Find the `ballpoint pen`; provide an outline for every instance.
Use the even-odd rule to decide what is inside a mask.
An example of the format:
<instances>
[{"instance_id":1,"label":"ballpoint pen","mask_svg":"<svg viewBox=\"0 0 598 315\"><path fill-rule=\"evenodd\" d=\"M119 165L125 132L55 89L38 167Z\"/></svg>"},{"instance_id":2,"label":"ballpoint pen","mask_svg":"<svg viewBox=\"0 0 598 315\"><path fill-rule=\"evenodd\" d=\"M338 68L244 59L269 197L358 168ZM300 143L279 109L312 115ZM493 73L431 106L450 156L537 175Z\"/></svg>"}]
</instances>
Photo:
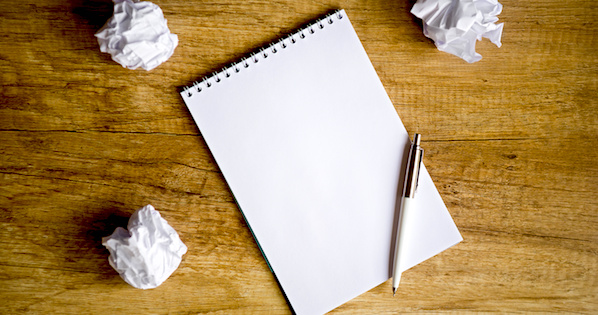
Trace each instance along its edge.
<instances>
[{"instance_id":1,"label":"ballpoint pen","mask_svg":"<svg viewBox=\"0 0 598 315\"><path fill-rule=\"evenodd\" d=\"M410 148L406 171L398 223L397 228L394 256L393 273L393 278L392 282L393 288L393 296L394 296L399 285L401 276L401 271L402 267L401 262L405 255L406 235L405 230L408 228L405 223L405 219L409 217L409 212L414 210L413 206L415 194L418 182L420 168L423 157L423 150L420 146L420 134L416 133Z\"/></svg>"}]
</instances>

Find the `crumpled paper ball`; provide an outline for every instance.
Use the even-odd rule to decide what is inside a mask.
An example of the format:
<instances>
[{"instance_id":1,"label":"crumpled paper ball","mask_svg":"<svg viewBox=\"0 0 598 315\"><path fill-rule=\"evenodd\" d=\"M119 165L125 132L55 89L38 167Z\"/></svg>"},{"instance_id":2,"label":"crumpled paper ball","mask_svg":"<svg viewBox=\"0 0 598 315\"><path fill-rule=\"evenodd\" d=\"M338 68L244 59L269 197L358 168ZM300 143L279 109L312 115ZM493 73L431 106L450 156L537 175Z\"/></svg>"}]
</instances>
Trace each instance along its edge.
<instances>
[{"instance_id":1,"label":"crumpled paper ball","mask_svg":"<svg viewBox=\"0 0 598 315\"><path fill-rule=\"evenodd\" d=\"M101 52L109 53L114 61L126 68L133 69L140 67L149 71L166 61L173 53L178 43L178 36L171 33L167 26L167 22L160 7L150 2L134 0L114 0L114 14L107 22L95 35L97 37Z\"/></svg>"},{"instance_id":2,"label":"crumpled paper ball","mask_svg":"<svg viewBox=\"0 0 598 315\"><path fill-rule=\"evenodd\" d=\"M183 256L187 251L187 247L180 239L177 233L160 215L150 204L134 212L127 225L128 231L121 227L116 228L113 234L102 239L102 244L110 251L109 262L125 281L134 287L142 289L151 289L161 285L178 267Z\"/></svg>"},{"instance_id":3,"label":"crumpled paper ball","mask_svg":"<svg viewBox=\"0 0 598 315\"><path fill-rule=\"evenodd\" d=\"M497 46L501 46L501 37L504 23L495 24L498 20L497 16L502 10L502 5L496 0L418 0L412 8L411 13L422 19L424 35L432 39L439 50L447 52L457 56L470 63L481 60L482 56L475 52L475 42L483 37L487 38Z\"/></svg>"}]
</instances>

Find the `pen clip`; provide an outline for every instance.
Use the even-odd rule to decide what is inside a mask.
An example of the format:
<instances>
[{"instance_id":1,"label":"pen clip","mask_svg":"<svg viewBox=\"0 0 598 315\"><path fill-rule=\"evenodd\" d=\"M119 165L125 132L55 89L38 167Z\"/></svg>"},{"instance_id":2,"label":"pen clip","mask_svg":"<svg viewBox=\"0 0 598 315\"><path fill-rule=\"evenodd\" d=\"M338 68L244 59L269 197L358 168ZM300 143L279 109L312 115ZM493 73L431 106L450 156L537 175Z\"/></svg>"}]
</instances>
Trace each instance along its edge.
<instances>
[{"instance_id":1,"label":"pen clip","mask_svg":"<svg viewBox=\"0 0 598 315\"><path fill-rule=\"evenodd\" d=\"M420 147L421 135L416 133L410 149L408 158L406 174L405 175L404 193L403 196L407 198L413 198L416 192L419 180L420 169L422 161L423 149Z\"/></svg>"},{"instance_id":2,"label":"pen clip","mask_svg":"<svg viewBox=\"0 0 598 315\"><path fill-rule=\"evenodd\" d=\"M422 161L423 161L424 153L424 151L421 147L418 149L420 153L419 156L419 158L417 170L417 174L415 174L416 178L415 191L417 192L418 187L419 183L420 174Z\"/></svg>"}]
</instances>

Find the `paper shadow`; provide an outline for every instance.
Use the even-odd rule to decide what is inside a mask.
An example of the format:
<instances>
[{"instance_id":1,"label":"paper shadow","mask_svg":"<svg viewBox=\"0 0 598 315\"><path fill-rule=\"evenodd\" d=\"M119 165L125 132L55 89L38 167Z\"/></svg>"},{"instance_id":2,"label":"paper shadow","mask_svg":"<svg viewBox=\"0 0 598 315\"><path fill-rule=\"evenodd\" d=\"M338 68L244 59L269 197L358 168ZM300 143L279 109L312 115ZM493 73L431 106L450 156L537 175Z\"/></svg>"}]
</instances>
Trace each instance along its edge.
<instances>
[{"instance_id":1,"label":"paper shadow","mask_svg":"<svg viewBox=\"0 0 598 315\"><path fill-rule=\"evenodd\" d=\"M93 215L83 218L79 224L80 228L74 237L78 240L77 244L81 251L75 255L85 255L82 257L77 257L77 259L83 259L87 260L86 267L91 268L88 272L106 275L107 279L117 275L108 262L109 251L102 245L102 238L111 235L118 226L122 227L126 229L128 221L133 211L127 212L120 209L112 207L107 207L103 209L99 207L87 210Z\"/></svg>"},{"instance_id":2,"label":"paper shadow","mask_svg":"<svg viewBox=\"0 0 598 315\"><path fill-rule=\"evenodd\" d=\"M77 25L82 27L80 28L86 31L93 36L107 21L112 16L114 3L109 0L94 0L90 1L76 0L71 2L71 11L73 18L77 21Z\"/></svg>"},{"instance_id":3,"label":"paper shadow","mask_svg":"<svg viewBox=\"0 0 598 315\"><path fill-rule=\"evenodd\" d=\"M69 3L70 16L71 20L58 27L63 28L57 36L62 36L68 41L72 49L76 51L78 55L83 55L82 58L87 59L85 62L93 65L112 59L108 54L104 54L100 52L98 43L95 34L107 21L113 14L114 3L109 0L94 0L88 1L80 0L76 0Z\"/></svg>"},{"instance_id":4,"label":"paper shadow","mask_svg":"<svg viewBox=\"0 0 598 315\"><path fill-rule=\"evenodd\" d=\"M410 16L413 23L411 24L417 25L419 28L419 30L422 34L423 32L423 24L422 20L415 16L416 15L411 14L411 10L414 5L417 1L418 0L409 0L407 1L406 14L408 14ZM423 38L427 38L426 37L422 35Z\"/></svg>"}]
</instances>

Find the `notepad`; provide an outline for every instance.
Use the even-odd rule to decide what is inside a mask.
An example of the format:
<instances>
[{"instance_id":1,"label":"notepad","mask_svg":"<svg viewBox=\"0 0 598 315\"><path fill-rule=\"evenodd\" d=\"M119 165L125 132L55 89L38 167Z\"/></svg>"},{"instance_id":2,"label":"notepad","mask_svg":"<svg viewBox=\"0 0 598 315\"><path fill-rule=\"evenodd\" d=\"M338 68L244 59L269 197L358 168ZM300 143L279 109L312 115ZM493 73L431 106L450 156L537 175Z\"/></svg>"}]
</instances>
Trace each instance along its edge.
<instances>
[{"instance_id":1,"label":"notepad","mask_svg":"<svg viewBox=\"0 0 598 315\"><path fill-rule=\"evenodd\" d=\"M396 220L409 137L350 22L345 11L340 10L319 20L185 89L181 95L225 178L264 256L294 312L298 314L323 314L388 280L391 272ZM463 240L424 166L421 172L416 213L410 222L409 249L403 264L408 269ZM388 294L393 294L389 283Z\"/></svg>"}]
</instances>

